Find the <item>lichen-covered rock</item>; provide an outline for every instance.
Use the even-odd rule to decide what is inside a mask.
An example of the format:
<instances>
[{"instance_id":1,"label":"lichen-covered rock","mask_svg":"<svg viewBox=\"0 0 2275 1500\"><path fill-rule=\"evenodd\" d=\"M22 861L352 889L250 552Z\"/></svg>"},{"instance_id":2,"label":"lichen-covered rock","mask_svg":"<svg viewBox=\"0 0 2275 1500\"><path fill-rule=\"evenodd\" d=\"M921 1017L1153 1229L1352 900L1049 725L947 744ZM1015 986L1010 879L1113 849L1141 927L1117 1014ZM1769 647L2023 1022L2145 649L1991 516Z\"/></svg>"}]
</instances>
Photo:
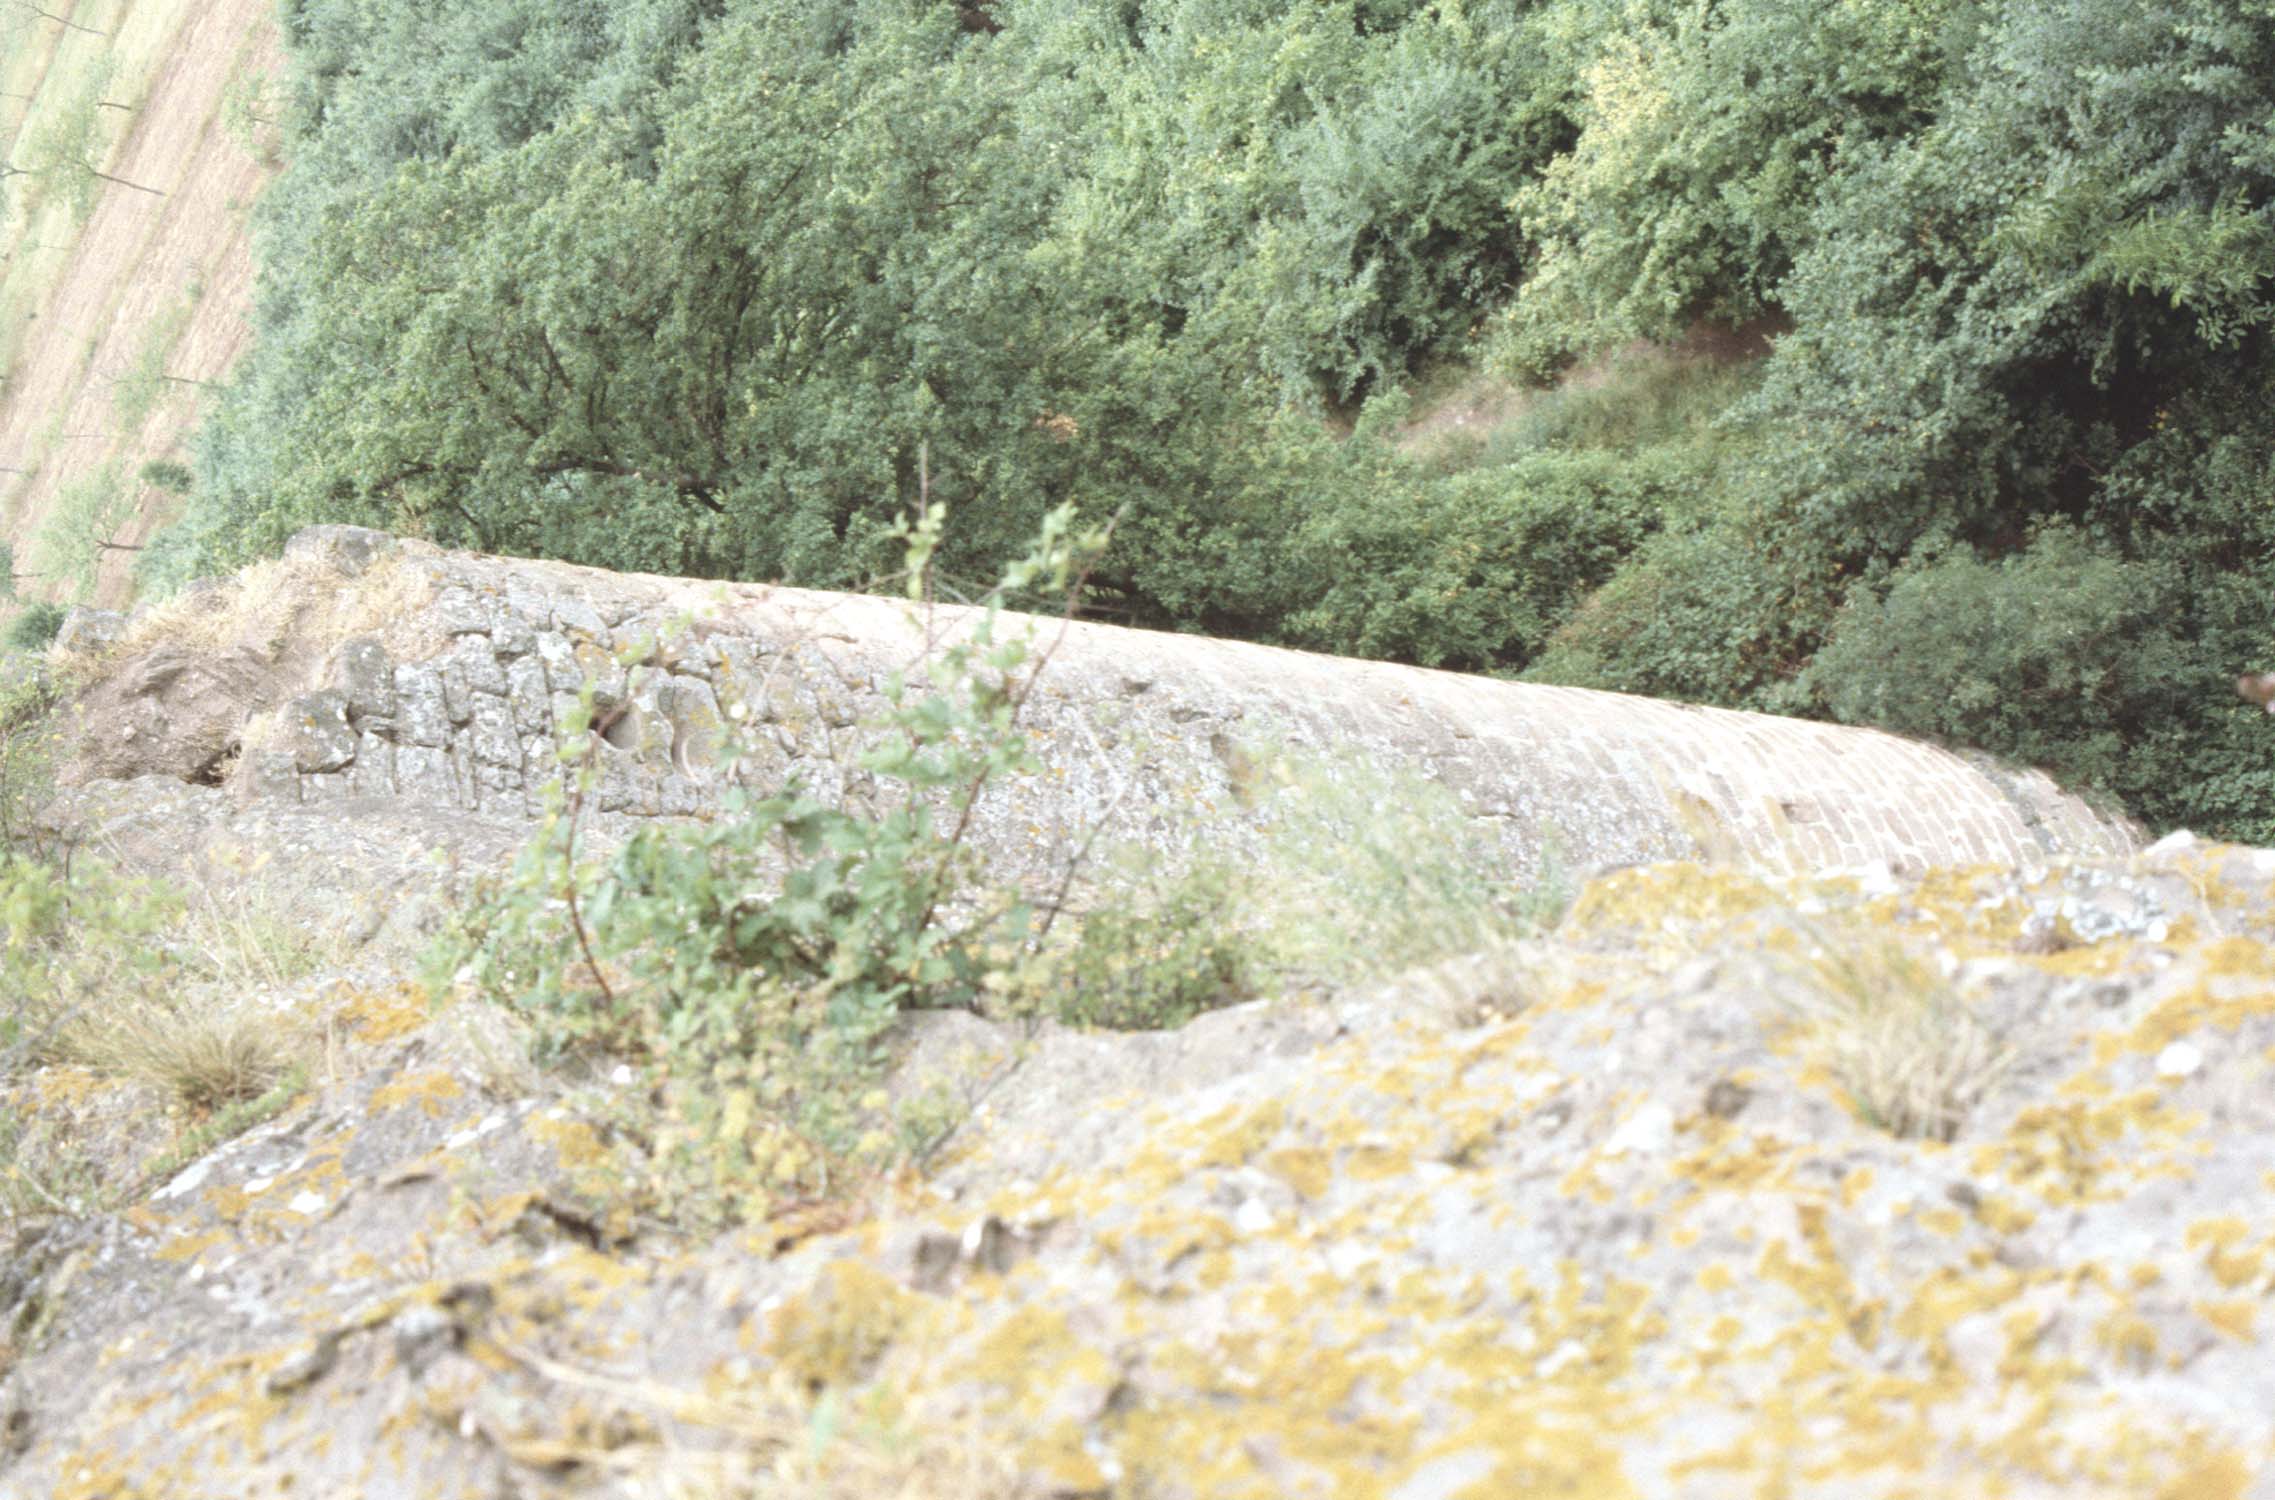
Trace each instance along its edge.
<instances>
[{"instance_id":1,"label":"lichen-covered rock","mask_svg":"<svg viewBox=\"0 0 2275 1500\"><path fill-rule=\"evenodd\" d=\"M354 761L358 736L349 721L348 698L337 691L319 691L289 701L278 714L279 747L289 752L300 774L315 774L339 770Z\"/></svg>"},{"instance_id":2,"label":"lichen-covered rock","mask_svg":"<svg viewBox=\"0 0 2275 1500\"><path fill-rule=\"evenodd\" d=\"M53 642L54 649L67 655L92 655L108 648L122 638L127 626L127 617L121 612L74 605L65 615Z\"/></svg>"},{"instance_id":3,"label":"lichen-covered rock","mask_svg":"<svg viewBox=\"0 0 2275 1500\"><path fill-rule=\"evenodd\" d=\"M299 1494L625 1497L710 1489L1002 1499L1573 1496L2270 1498L2275 1473L2275 853L2170 837L2151 846L2035 777L1867 732L1080 625L1065 631L1022 719L1042 769L982 803L976 836L1002 872L1046 872L1089 829L1161 851L1246 836L1260 755L1273 744L1341 748L1449 786L1523 871L1552 843L1590 879L1553 930L1354 991L1265 999L1160 1034L1108 1035L944 1013L906 1018L888 1091L955 1116L924 1176L852 1186L723 1235L674 1222L657 1192L688 1144L629 1067L538 1074L501 1011L422 993L402 976L436 925L523 843L581 688L604 710L579 850L601 858L645 818L709 810L739 710L748 781L845 794L885 677L960 618L883 601L596 573L322 531L296 540L285 564L133 626L78 703L77 780L47 816L128 866L228 903L266 880L292 920L354 935L359 957L271 999L324 1037L324 1065L273 1119L183 1162L145 1127L114 1175L122 1203L0 1225L0 1497ZM97 1081L51 1069L0 1082L0 1117L107 1142L121 1114Z\"/></svg>"},{"instance_id":4,"label":"lichen-covered rock","mask_svg":"<svg viewBox=\"0 0 2275 1500\"><path fill-rule=\"evenodd\" d=\"M368 637L342 642L326 675L346 700L351 719L361 728L366 720L389 721L395 712L394 664L382 643Z\"/></svg>"},{"instance_id":5,"label":"lichen-covered rock","mask_svg":"<svg viewBox=\"0 0 2275 1500\"><path fill-rule=\"evenodd\" d=\"M441 671L426 665L400 665L395 669L393 686L397 705L394 735L399 744L440 749L449 745L453 721Z\"/></svg>"},{"instance_id":6,"label":"lichen-covered rock","mask_svg":"<svg viewBox=\"0 0 2275 1500\"><path fill-rule=\"evenodd\" d=\"M335 997L347 1063L286 1113L157 1181L130 1210L56 1230L0 1262L0 1313L39 1336L0 1379L0 1494L653 1495L698 1472L734 1491L797 1471L816 1493L1182 1497L1584 1495L1651 1497L2260 1497L2275 1483L2275 853L2196 843L2129 860L1783 879L1678 863L1604 876L1552 934L1334 997L1249 1004L1158 1035L1028 1031L962 1014L911 1017L895 1086L974 1104L930 1179L865 1199L870 1212L679 1240L634 1215L642 1100L626 1074L572 1091L501 1063L475 1008ZM285 818L261 836L287 851L380 813L246 806L181 787L177 820ZM2113 890L2130 901L2122 924L2041 953L2023 941L2039 913L2104 909ZM1938 1029L1858 1032L1846 1005L1860 973L1882 1007L1933 1003ZM1924 1077L1960 1102L1932 1132L1891 1131L1887 1102ZM515 825L437 816L428 835L446 841ZM152 826L148 801L114 811L121 831ZM1975 1025L1998 1043L1979 1055L1952 1050ZM405 838L369 830L372 859Z\"/></svg>"}]
</instances>

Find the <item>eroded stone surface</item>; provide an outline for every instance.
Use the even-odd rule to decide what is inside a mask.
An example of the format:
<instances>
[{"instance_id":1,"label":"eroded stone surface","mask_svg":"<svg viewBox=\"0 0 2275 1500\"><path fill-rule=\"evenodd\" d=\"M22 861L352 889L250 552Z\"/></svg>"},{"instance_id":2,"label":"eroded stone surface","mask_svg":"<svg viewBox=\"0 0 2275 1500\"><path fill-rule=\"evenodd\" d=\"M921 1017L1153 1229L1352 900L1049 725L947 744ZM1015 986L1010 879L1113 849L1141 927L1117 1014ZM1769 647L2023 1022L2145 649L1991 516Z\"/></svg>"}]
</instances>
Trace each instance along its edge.
<instances>
[{"instance_id":1,"label":"eroded stone surface","mask_svg":"<svg viewBox=\"0 0 2275 1500\"><path fill-rule=\"evenodd\" d=\"M1488 826L1517 874L1695 857L1784 872L1877 864L1900 870L1976 860L2035 863L2057 853L2120 853L2138 838L2043 778L1876 732L1571 689L1514 683L1085 623L1015 620L1048 663L1022 717L1043 773L993 787L979 808L975 837L1008 874L1045 879L1102 823L1104 841L1174 847L1231 836L1254 821L1246 770L1268 749L1333 750L1443 782ZM297 699L280 724L303 786L283 788L247 744L248 790L295 800L353 791L489 813L525 816L552 775L565 714L588 683L609 718L603 806L633 816L692 814L714 804L737 742L744 780L771 788L794 776L834 793L883 707L881 684L971 623L969 612L873 598L603 573L554 563L446 553L350 528L322 528L292 548L278 595L309 594L303 606L266 605L279 619L259 653L222 631L204 648L130 635L118 666L93 689L80 764L87 775L177 774L214 764L244 719ZM308 693L343 697L350 738L327 712L309 728ZM380 623L334 647L319 632L341 617Z\"/></svg>"},{"instance_id":2,"label":"eroded stone surface","mask_svg":"<svg viewBox=\"0 0 2275 1500\"><path fill-rule=\"evenodd\" d=\"M656 1210L653 1102L632 1067L536 1072L499 1011L423 996L397 969L461 890L518 846L577 691L591 684L608 727L592 840L711 805L733 723L750 776L843 792L885 675L920 659L927 628L892 602L648 579L436 552L358 533L300 543L258 602L214 592L165 639L127 632L82 733L82 780L51 814L119 863L223 893L257 877L292 893L294 918L358 931L358 964L269 999L326 1029L325 1067L281 1115L143 1185L117 1210L0 1229L0 1498L118 1500L129 1495L646 1496L777 1487L970 1499L1790 1495L1798 1500L1947 1495L2268 1500L2275 1474L2275 852L2135 835L2035 779L1878 734L1086 626L1066 630L1026 719L1044 769L984 805L984 843L1010 871L1046 870L1091 823L1158 849L1242 836L1257 757L1275 743L1355 751L1441 780L1494 828L1513 867L1605 865L1554 931L1363 989L1238 1006L1165 1034L1101 1035L952 1014L906 1018L891 1094L953 1106L931 1170L724 1234L690 1234ZM98 1136L125 1113L101 1081L46 1069L0 1103L48 1129ZM695 620L643 668L613 654L682 614ZM1882 1087L1921 1075L1954 1080L1932 1109Z\"/></svg>"},{"instance_id":3,"label":"eroded stone surface","mask_svg":"<svg viewBox=\"0 0 2275 1500\"><path fill-rule=\"evenodd\" d=\"M1337 998L1243 1006L1164 1035L1036 1034L962 1015L912 1018L899 1088L947 1082L978 1103L931 1180L876 1200L872 1222L678 1240L631 1214L642 1159L599 1125L627 1096L501 1071L453 1023L364 992L341 1010L371 1059L149 1192L127 1213L54 1231L10 1258L0 1313L38 1307L39 1340L1 1386L0 1495L156 1494L653 1495L708 1461L738 1483L778 1471L785 1443L845 1417L842 1483L885 1483L875 1433L954 1435L957 1447L904 1449L921 1493L966 1497L1592 1494L1635 1497L2260 1496L2275 1476L2275 1181L2275 853L2201 845L2143 860L1935 871L1920 879L1759 879L1682 864L1621 871L1592 884L1553 935ZM1943 1139L1898 1138L1868 1119L1812 1021L1823 961L1901 939L2011 1054ZM2024 941L2036 916L2122 907L2108 928L2046 953ZM977 1442L1000 1466L960 1488L946 1458Z\"/></svg>"}]
</instances>

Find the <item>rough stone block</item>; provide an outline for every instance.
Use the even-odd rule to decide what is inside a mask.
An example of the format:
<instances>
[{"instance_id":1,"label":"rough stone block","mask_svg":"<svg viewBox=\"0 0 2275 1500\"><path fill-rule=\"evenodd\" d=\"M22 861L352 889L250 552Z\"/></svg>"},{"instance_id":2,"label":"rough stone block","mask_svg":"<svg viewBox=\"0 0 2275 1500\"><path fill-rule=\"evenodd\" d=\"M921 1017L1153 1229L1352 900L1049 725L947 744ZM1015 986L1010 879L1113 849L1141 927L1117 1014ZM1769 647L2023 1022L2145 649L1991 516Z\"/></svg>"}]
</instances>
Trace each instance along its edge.
<instances>
[{"instance_id":1,"label":"rough stone block","mask_svg":"<svg viewBox=\"0 0 2275 1500\"><path fill-rule=\"evenodd\" d=\"M461 735L453 738L447 752L452 779L455 805L470 809L476 806L475 794L476 782L474 761L467 736Z\"/></svg>"},{"instance_id":2,"label":"rough stone block","mask_svg":"<svg viewBox=\"0 0 2275 1500\"><path fill-rule=\"evenodd\" d=\"M448 743L452 721L442 672L431 665L398 665L393 673L396 699L395 738L399 744L440 748Z\"/></svg>"},{"instance_id":3,"label":"rough stone block","mask_svg":"<svg viewBox=\"0 0 2275 1500\"><path fill-rule=\"evenodd\" d=\"M541 663L548 685L553 691L574 693L581 685L584 676L574 646L567 636L557 632L550 631L537 634L533 646L536 659Z\"/></svg>"},{"instance_id":4,"label":"rough stone block","mask_svg":"<svg viewBox=\"0 0 2275 1500\"><path fill-rule=\"evenodd\" d=\"M491 612L471 590L463 587L449 587L440 591L428 607L427 618L436 627L451 636L486 635L492 625Z\"/></svg>"},{"instance_id":5,"label":"rough stone block","mask_svg":"<svg viewBox=\"0 0 2275 1500\"><path fill-rule=\"evenodd\" d=\"M518 773L522 756L513 710L504 698L478 694L473 700L471 727L466 739L474 760L481 765L513 768Z\"/></svg>"},{"instance_id":6,"label":"rough stone block","mask_svg":"<svg viewBox=\"0 0 2275 1500\"><path fill-rule=\"evenodd\" d=\"M348 576L358 576L396 547L396 540L385 532L349 525L320 525L303 528L287 541L283 554L285 558L319 561Z\"/></svg>"},{"instance_id":7,"label":"rough stone block","mask_svg":"<svg viewBox=\"0 0 2275 1500\"><path fill-rule=\"evenodd\" d=\"M123 637L128 617L120 612L74 605L67 613L54 641L54 649L67 654L92 654L108 647Z\"/></svg>"},{"instance_id":8,"label":"rough stone block","mask_svg":"<svg viewBox=\"0 0 2275 1500\"><path fill-rule=\"evenodd\" d=\"M299 802L301 794L301 778L290 752L282 750L268 749L250 752L243 757L231 782L231 787L239 796Z\"/></svg>"},{"instance_id":9,"label":"rough stone block","mask_svg":"<svg viewBox=\"0 0 2275 1500\"><path fill-rule=\"evenodd\" d=\"M569 595L561 595L552 600L550 615L552 625L556 631L580 634L606 644L609 636L607 624L596 608L584 599Z\"/></svg>"},{"instance_id":10,"label":"rough stone block","mask_svg":"<svg viewBox=\"0 0 2275 1500\"><path fill-rule=\"evenodd\" d=\"M279 727L283 737L282 748L289 752L298 771L306 775L337 770L354 762L358 738L348 719L348 699L337 691L325 690L288 701L279 715Z\"/></svg>"},{"instance_id":11,"label":"rough stone block","mask_svg":"<svg viewBox=\"0 0 2275 1500\"><path fill-rule=\"evenodd\" d=\"M385 648L374 638L357 638L344 642L335 650L329 675L333 685L345 696L350 717L357 721L391 718L395 711L395 666Z\"/></svg>"},{"instance_id":12,"label":"rough stone block","mask_svg":"<svg viewBox=\"0 0 2275 1500\"><path fill-rule=\"evenodd\" d=\"M453 726L463 726L470 722L473 714L474 692L467 682L464 667L456 661L446 661L439 665L438 669L447 721Z\"/></svg>"},{"instance_id":13,"label":"rough stone block","mask_svg":"<svg viewBox=\"0 0 2275 1500\"><path fill-rule=\"evenodd\" d=\"M499 658L510 659L520 657L533 649L536 641L536 629L531 620L516 609L510 601L497 601L489 636L492 647ZM541 620L546 617L541 613L537 618Z\"/></svg>"},{"instance_id":14,"label":"rough stone block","mask_svg":"<svg viewBox=\"0 0 2275 1500\"><path fill-rule=\"evenodd\" d=\"M550 711L551 715L549 733L559 742L565 737L565 728L579 704L579 696L575 693L556 690L550 696Z\"/></svg>"},{"instance_id":15,"label":"rough stone block","mask_svg":"<svg viewBox=\"0 0 2275 1500\"><path fill-rule=\"evenodd\" d=\"M395 775L396 746L376 734L367 732L359 738L352 774L356 794L364 796L393 796L397 791Z\"/></svg>"},{"instance_id":16,"label":"rough stone block","mask_svg":"<svg viewBox=\"0 0 2275 1500\"><path fill-rule=\"evenodd\" d=\"M664 774L657 785L657 808L665 816L691 816L703 810L709 803L710 799L705 790L685 775L675 771Z\"/></svg>"},{"instance_id":17,"label":"rough stone block","mask_svg":"<svg viewBox=\"0 0 2275 1500\"><path fill-rule=\"evenodd\" d=\"M541 788L545 783L564 775L565 769L559 760L553 739L546 736L533 736L523 739L521 747L521 767L524 784L533 790Z\"/></svg>"},{"instance_id":18,"label":"rough stone block","mask_svg":"<svg viewBox=\"0 0 2275 1500\"><path fill-rule=\"evenodd\" d=\"M535 656L524 656L514 660L506 670L506 700L510 706L516 727L524 736L544 734L551 728L552 710L546 672Z\"/></svg>"},{"instance_id":19,"label":"rough stone block","mask_svg":"<svg viewBox=\"0 0 2275 1500\"><path fill-rule=\"evenodd\" d=\"M487 636L467 636L456 641L436 660L447 667L456 667L462 674L466 684L472 692L503 696L507 690L506 672Z\"/></svg>"},{"instance_id":20,"label":"rough stone block","mask_svg":"<svg viewBox=\"0 0 2275 1500\"><path fill-rule=\"evenodd\" d=\"M396 752L394 770L399 795L407 800L434 805L454 805L457 799L456 783L448 753L443 748L420 745L399 745Z\"/></svg>"},{"instance_id":21,"label":"rough stone block","mask_svg":"<svg viewBox=\"0 0 2275 1500\"><path fill-rule=\"evenodd\" d=\"M518 764L511 766L480 763L475 766L472 786L474 807L479 810L520 814L526 811L523 781Z\"/></svg>"}]
</instances>

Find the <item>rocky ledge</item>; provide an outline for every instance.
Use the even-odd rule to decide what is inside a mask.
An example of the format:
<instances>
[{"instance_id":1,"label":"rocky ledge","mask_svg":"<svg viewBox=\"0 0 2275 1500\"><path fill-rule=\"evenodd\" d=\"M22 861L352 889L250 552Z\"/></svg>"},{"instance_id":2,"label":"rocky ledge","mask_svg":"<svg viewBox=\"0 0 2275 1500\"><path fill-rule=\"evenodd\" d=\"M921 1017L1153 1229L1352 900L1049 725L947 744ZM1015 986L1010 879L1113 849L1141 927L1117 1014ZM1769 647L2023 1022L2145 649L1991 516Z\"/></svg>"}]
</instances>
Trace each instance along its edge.
<instances>
[{"instance_id":1,"label":"rocky ledge","mask_svg":"<svg viewBox=\"0 0 2275 1500\"><path fill-rule=\"evenodd\" d=\"M646 1085L630 1070L533 1068L504 1015L466 997L424 994L386 941L271 998L322 1020L325 1065L271 1117L104 1209L9 1224L0 1276L0 1496L2275 1497L2275 852L2132 834L2051 788L1941 751L1805 725L1081 627L1059 646L1034 725L1049 770L1008 795L992 837L1014 867L1084 815L1127 817L1168 844L1238 825L1238 729L1407 757L1500 826L1516 864L1553 829L1583 860L1611 867L1538 934L1381 982L1215 1011L1171 1033L1090 1033L957 1013L913 1015L897 1038L890 1094L945 1103L954 1128L922 1169L781 1205L764 1222L691 1234L658 1195ZM738 702L783 731L781 764L840 765L875 675L922 649L924 625L895 606L428 553L361 534L318 539L258 578L120 627L89 649L79 722L84 782L65 800L152 869L227 837L279 849L354 827L367 887L409 880L395 836L500 858L525 827L539 704L617 668L624 637L680 615L710 665L603 682L629 713L614 817L660 815L704 778L683 732ZM104 1080L47 1066L13 1085L6 1108L93 1142L132 1129ZM235 685L234 699L180 696L189 679Z\"/></svg>"}]
</instances>

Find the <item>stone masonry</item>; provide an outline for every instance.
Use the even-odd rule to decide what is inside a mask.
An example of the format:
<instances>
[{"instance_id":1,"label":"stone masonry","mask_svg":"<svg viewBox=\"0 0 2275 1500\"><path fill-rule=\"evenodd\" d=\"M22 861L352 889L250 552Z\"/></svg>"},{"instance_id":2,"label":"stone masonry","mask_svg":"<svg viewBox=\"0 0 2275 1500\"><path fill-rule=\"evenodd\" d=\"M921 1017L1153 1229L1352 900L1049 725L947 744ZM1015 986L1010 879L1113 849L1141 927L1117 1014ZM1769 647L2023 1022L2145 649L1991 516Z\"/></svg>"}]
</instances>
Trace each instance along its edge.
<instances>
[{"instance_id":1,"label":"stone masonry","mask_svg":"<svg viewBox=\"0 0 2275 1500\"><path fill-rule=\"evenodd\" d=\"M1256 768L1273 748L1331 752L1439 781L1489 824L1516 873L1694 857L1775 871L1989 862L2036 864L2055 854L2125 852L2136 834L2038 775L1878 732L1567 688L1516 683L1107 625L1009 617L1005 634L1027 633L1046 662L1021 720L1043 769L994 788L979 809L978 842L1012 874L1045 876L1086 841L1173 850L1254 825ZM287 549L288 586L310 591L262 650L271 666L226 774L240 795L315 803L378 798L488 814L535 815L545 783L560 773L561 726L589 682L604 724L598 810L632 817L702 815L732 774L763 791L796 778L825 798L863 793L856 760L889 680L971 625L970 611L879 598L609 573L550 562L450 553L351 527L304 531ZM132 624L104 670L171 680L180 672L138 669ZM315 617L371 624L338 640L292 641ZM85 733L115 733L112 713Z\"/></svg>"}]
</instances>

